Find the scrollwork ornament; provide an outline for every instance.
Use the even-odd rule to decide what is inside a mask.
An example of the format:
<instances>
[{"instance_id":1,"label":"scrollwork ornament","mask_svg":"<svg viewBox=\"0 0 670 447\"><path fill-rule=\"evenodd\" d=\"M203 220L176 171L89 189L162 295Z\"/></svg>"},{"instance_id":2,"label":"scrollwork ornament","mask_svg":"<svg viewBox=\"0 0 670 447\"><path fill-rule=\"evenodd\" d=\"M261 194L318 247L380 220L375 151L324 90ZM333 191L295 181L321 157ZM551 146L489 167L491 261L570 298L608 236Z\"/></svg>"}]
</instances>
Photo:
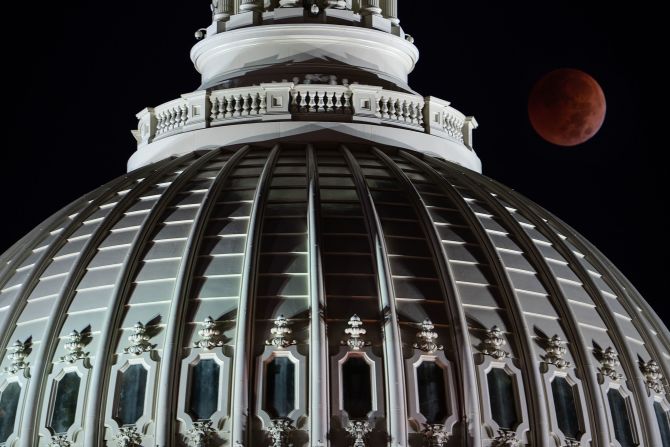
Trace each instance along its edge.
<instances>
[{"instance_id":1,"label":"scrollwork ornament","mask_svg":"<svg viewBox=\"0 0 670 447\"><path fill-rule=\"evenodd\" d=\"M78 360L86 358L89 355L82 349L85 347L85 343L83 341L83 335L74 329L68 336L68 341L64 344L64 348L69 352L64 356L60 358L61 363L62 362L73 364Z\"/></svg>"},{"instance_id":2,"label":"scrollwork ornament","mask_svg":"<svg viewBox=\"0 0 670 447\"><path fill-rule=\"evenodd\" d=\"M215 431L212 425L212 421L198 421L193 423L193 426L188 430L187 434L190 444L194 447L207 447L210 440Z\"/></svg>"},{"instance_id":3,"label":"scrollwork ornament","mask_svg":"<svg viewBox=\"0 0 670 447\"><path fill-rule=\"evenodd\" d=\"M287 447L288 445L289 434L294 428L292 425L292 420L285 418L280 418L276 419L273 419L271 424L268 428L268 434L272 441L272 447Z\"/></svg>"},{"instance_id":4,"label":"scrollwork ornament","mask_svg":"<svg viewBox=\"0 0 670 447\"><path fill-rule=\"evenodd\" d=\"M290 336L292 334L292 330L288 327L289 321L282 315L281 315L275 319L274 326L270 331L272 335L270 339L266 341L266 345L270 345L280 349L284 349L292 345L296 344L296 341L292 340Z\"/></svg>"},{"instance_id":5,"label":"scrollwork ornament","mask_svg":"<svg viewBox=\"0 0 670 447\"><path fill-rule=\"evenodd\" d=\"M9 352L8 357L10 361L10 365L4 369L4 373L15 375L20 371L24 370L28 367L28 363L24 361L27 358L28 354L27 350L28 348L27 344L17 340L12 346L8 348Z\"/></svg>"},{"instance_id":6,"label":"scrollwork ornament","mask_svg":"<svg viewBox=\"0 0 670 447\"><path fill-rule=\"evenodd\" d=\"M566 352L567 354L566 342L561 339L558 335L555 335L547 340L546 354L544 358L545 362L555 366L559 369L565 369L571 367L571 362L564 359Z\"/></svg>"},{"instance_id":7,"label":"scrollwork ornament","mask_svg":"<svg viewBox=\"0 0 670 447\"><path fill-rule=\"evenodd\" d=\"M371 344L362 339L362 336L366 334L366 329L362 328L362 322L358 315L353 315L347 323L349 327L343 331L348 335L347 339L341 341L341 345L346 345L352 350L359 350L366 346Z\"/></svg>"},{"instance_id":8,"label":"scrollwork ornament","mask_svg":"<svg viewBox=\"0 0 670 447\"><path fill-rule=\"evenodd\" d=\"M645 381L649 389L659 394L665 394L664 386L662 382L663 378L660 367L656 361L652 360L648 362L641 362L640 369L645 379Z\"/></svg>"},{"instance_id":9,"label":"scrollwork ornament","mask_svg":"<svg viewBox=\"0 0 670 447\"><path fill-rule=\"evenodd\" d=\"M565 442L565 446L563 447L580 447L581 445L580 441L578 441L574 439L566 439Z\"/></svg>"},{"instance_id":10,"label":"scrollwork ornament","mask_svg":"<svg viewBox=\"0 0 670 447\"><path fill-rule=\"evenodd\" d=\"M349 422L345 429L349 435L355 442L351 445L354 447L366 447L365 440L368 434L372 432L372 429L368 421L360 420L355 420Z\"/></svg>"},{"instance_id":11,"label":"scrollwork ornament","mask_svg":"<svg viewBox=\"0 0 670 447\"><path fill-rule=\"evenodd\" d=\"M202 324L202 328L198 331L198 335L202 338L199 341L195 342L195 347L207 350L211 350L217 347L222 347L224 344L221 335L221 331L217 327L216 322L209 315Z\"/></svg>"},{"instance_id":12,"label":"scrollwork ornament","mask_svg":"<svg viewBox=\"0 0 670 447\"><path fill-rule=\"evenodd\" d=\"M623 376L622 374L618 373L617 368L620 364L620 362L618 359L618 355L612 347L608 347L608 348L601 352L600 357L601 368L599 370L601 374L605 377L609 377L612 381L619 381Z\"/></svg>"},{"instance_id":13,"label":"scrollwork ornament","mask_svg":"<svg viewBox=\"0 0 670 447\"><path fill-rule=\"evenodd\" d=\"M120 429L118 434L113 438L116 442L118 447L141 447L142 437L138 432L136 426L124 426L120 428Z\"/></svg>"},{"instance_id":14,"label":"scrollwork ornament","mask_svg":"<svg viewBox=\"0 0 670 447\"><path fill-rule=\"evenodd\" d=\"M139 355L145 352L149 352L153 347L149 341L151 337L147 333L146 327L141 322L137 322L133 327L133 332L128 338L129 343L130 341L130 346L124 349L124 353L129 354Z\"/></svg>"},{"instance_id":15,"label":"scrollwork ornament","mask_svg":"<svg viewBox=\"0 0 670 447\"><path fill-rule=\"evenodd\" d=\"M47 447L71 447L72 443L67 439L67 435L55 435L51 437L51 440Z\"/></svg>"},{"instance_id":16,"label":"scrollwork ornament","mask_svg":"<svg viewBox=\"0 0 670 447\"><path fill-rule=\"evenodd\" d=\"M498 429L498 435L494 440L492 446L495 447L519 447L520 443L515 432L510 430Z\"/></svg>"},{"instance_id":17,"label":"scrollwork ornament","mask_svg":"<svg viewBox=\"0 0 670 447\"><path fill-rule=\"evenodd\" d=\"M413 347L421 350L428 353L433 353L439 350L443 350L443 346L438 344L435 342L438 336L438 334L434 330L434 326L430 319L426 319L420 324L421 331L417 333L417 343L414 344Z\"/></svg>"},{"instance_id":18,"label":"scrollwork ornament","mask_svg":"<svg viewBox=\"0 0 670 447\"><path fill-rule=\"evenodd\" d=\"M422 432L426 438L430 446L431 447L445 447L450 437L450 435L443 424L424 424L424 429Z\"/></svg>"},{"instance_id":19,"label":"scrollwork ornament","mask_svg":"<svg viewBox=\"0 0 670 447\"><path fill-rule=\"evenodd\" d=\"M511 356L509 353L503 349L507 343L503 335L503 333L497 326L493 326L490 330L487 331L486 336L483 342L483 346L482 353L492 357L497 360L502 360Z\"/></svg>"}]
</instances>

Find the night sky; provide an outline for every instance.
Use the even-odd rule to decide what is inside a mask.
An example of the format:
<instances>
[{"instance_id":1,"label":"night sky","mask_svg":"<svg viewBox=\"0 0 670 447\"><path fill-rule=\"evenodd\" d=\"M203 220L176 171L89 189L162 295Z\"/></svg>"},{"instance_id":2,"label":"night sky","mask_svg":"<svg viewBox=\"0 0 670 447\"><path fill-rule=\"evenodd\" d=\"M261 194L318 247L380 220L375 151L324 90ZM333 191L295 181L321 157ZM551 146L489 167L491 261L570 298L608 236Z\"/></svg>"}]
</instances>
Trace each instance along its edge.
<instances>
[{"instance_id":1,"label":"night sky","mask_svg":"<svg viewBox=\"0 0 670 447\"><path fill-rule=\"evenodd\" d=\"M660 12L612 2L443 2L432 0L399 0L401 25L414 37L422 57L409 82L418 92L448 100L466 115L475 115L479 123L474 142L486 174L523 193L572 225L604 252L626 274L666 322L670 321L670 306L666 306L666 223L661 214L667 210L666 186L660 174L668 172L659 155L667 151L666 94L667 75L661 67L667 55ZM5 193L0 252L61 207L103 183L124 173L126 161L136 147L129 130L137 126L134 114L146 106L154 106L197 88L200 80L189 59L189 49L195 42L192 32L210 22L208 1L88 1L48 3L23 2L10 11L3 4L3 75L11 77L4 87L4 143L2 151L0 186ZM607 115L601 131L589 142L573 148L557 148L538 137L529 124L526 106L532 83L549 71L563 66L585 70L601 84L607 99ZM39 44L28 44L28 36Z\"/></svg>"}]
</instances>

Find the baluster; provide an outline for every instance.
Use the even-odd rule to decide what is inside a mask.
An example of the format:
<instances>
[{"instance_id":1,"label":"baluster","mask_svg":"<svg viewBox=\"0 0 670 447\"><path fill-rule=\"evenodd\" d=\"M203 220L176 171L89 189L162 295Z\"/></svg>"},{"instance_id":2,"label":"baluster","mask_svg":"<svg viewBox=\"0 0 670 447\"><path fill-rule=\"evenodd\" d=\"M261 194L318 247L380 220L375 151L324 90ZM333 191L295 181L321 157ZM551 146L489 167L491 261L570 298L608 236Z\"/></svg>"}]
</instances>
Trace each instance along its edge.
<instances>
[{"instance_id":1,"label":"baluster","mask_svg":"<svg viewBox=\"0 0 670 447\"><path fill-rule=\"evenodd\" d=\"M399 120L398 100L396 99L391 99L390 102L390 109L389 114L391 119L394 120Z\"/></svg>"},{"instance_id":2,"label":"baluster","mask_svg":"<svg viewBox=\"0 0 670 447\"><path fill-rule=\"evenodd\" d=\"M259 102L258 109L258 113L261 114L265 114L266 112L266 94L263 90L263 92L258 93Z\"/></svg>"},{"instance_id":3,"label":"baluster","mask_svg":"<svg viewBox=\"0 0 670 447\"><path fill-rule=\"evenodd\" d=\"M420 104L417 104L414 110L416 114L416 118L418 125L422 126L424 125L423 116L423 108L424 106Z\"/></svg>"},{"instance_id":4,"label":"baluster","mask_svg":"<svg viewBox=\"0 0 670 447\"><path fill-rule=\"evenodd\" d=\"M225 98L226 102L226 109L225 118L231 118L233 117L234 107L234 95L230 95Z\"/></svg>"},{"instance_id":5,"label":"baluster","mask_svg":"<svg viewBox=\"0 0 670 447\"><path fill-rule=\"evenodd\" d=\"M343 93L343 96L344 102L343 106L345 109L349 109L351 105L350 98L351 100L351 92L347 91Z\"/></svg>"},{"instance_id":6,"label":"baluster","mask_svg":"<svg viewBox=\"0 0 670 447\"><path fill-rule=\"evenodd\" d=\"M409 119L412 124L417 124L417 111L418 105L413 102L412 102L409 107Z\"/></svg>"},{"instance_id":7,"label":"baluster","mask_svg":"<svg viewBox=\"0 0 670 447\"><path fill-rule=\"evenodd\" d=\"M211 96L210 99L211 105L211 109L210 120L213 121L217 120L219 112L219 100L218 98Z\"/></svg>"},{"instance_id":8,"label":"baluster","mask_svg":"<svg viewBox=\"0 0 670 447\"><path fill-rule=\"evenodd\" d=\"M188 120L188 109L186 105L182 105L181 107L182 113L182 120L181 125L182 127L185 126Z\"/></svg>"},{"instance_id":9,"label":"baluster","mask_svg":"<svg viewBox=\"0 0 670 447\"><path fill-rule=\"evenodd\" d=\"M382 96L380 100L380 107L381 105L380 112L380 117L384 119L389 117L388 116L388 111L387 98L383 96Z\"/></svg>"},{"instance_id":10,"label":"baluster","mask_svg":"<svg viewBox=\"0 0 670 447\"><path fill-rule=\"evenodd\" d=\"M251 113L249 102L249 94L244 94L246 95L240 95L242 99L242 108L241 115L244 116L249 116Z\"/></svg>"},{"instance_id":11,"label":"baluster","mask_svg":"<svg viewBox=\"0 0 670 447\"><path fill-rule=\"evenodd\" d=\"M326 92L321 93L317 89L316 93L317 101L317 111L323 111L325 106L324 98L326 94Z\"/></svg>"},{"instance_id":12,"label":"baluster","mask_svg":"<svg viewBox=\"0 0 670 447\"><path fill-rule=\"evenodd\" d=\"M316 103L315 93L311 92L309 92L309 110L312 111L316 111L316 107L317 101Z\"/></svg>"},{"instance_id":13,"label":"baluster","mask_svg":"<svg viewBox=\"0 0 670 447\"><path fill-rule=\"evenodd\" d=\"M332 92L330 93L325 92L326 98L326 108L329 112L330 111L333 109L334 105L333 96L336 94Z\"/></svg>"},{"instance_id":14,"label":"baluster","mask_svg":"<svg viewBox=\"0 0 670 447\"><path fill-rule=\"evenodd\" d=\"M226 100L225 96L221 96L217 98L218 105L219 103L217 119L222 120L225 118L226 106Z\"/></svg>"},{"instance_id":15,"label":"baluster","mask_svg":"<svg viewBox=\"0 0 670 447\"><path fill-rule=\"evenodd\" d=\"M339 110L342 106L342 100L341 102L342 96L342 94L337 92L335 92L334 94L333 92L333 97L334 101L333 102L333 106L335 110Z\"/></svg>"},{"instance_id":16,"label":"baluster","mask_svg":"<svg viewBox=\"0 0 670 447\"><path fill-rule=\"evenodd\" d=\"M254 92L250 94L250 100L251 98L250 105L250 114L254 115L258 115L259 113L258 98L258 93Z\"/></svg>"},{"instance_id":17,"label":"baluster","mask_svg":"<svg viewBox=\"0 0 670 447\"><path fill-rule=\"evenodd\" d=\"M300 95L301 103L300 101L301 111L308 111L308 102L307 93L306 91L302 91L301 90Z\"/></svg>"}]
</instances>

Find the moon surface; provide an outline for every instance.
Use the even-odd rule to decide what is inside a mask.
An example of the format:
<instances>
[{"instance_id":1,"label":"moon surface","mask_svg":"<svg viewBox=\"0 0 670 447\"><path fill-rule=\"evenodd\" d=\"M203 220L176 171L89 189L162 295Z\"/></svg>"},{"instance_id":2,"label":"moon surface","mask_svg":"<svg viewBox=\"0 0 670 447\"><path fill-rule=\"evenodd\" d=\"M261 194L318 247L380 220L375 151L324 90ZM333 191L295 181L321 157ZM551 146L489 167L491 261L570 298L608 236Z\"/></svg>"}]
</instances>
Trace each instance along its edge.
<instances>
[{"instance_id":1,"label":"moon surface","mask_svg":"<svg viewBox=\"0 0 670 447\"><path fill-rule=\"evenodd\" d=\"M545 140L556 145L568 147L583 143L593 137L598 131L604 122L606 107L605 95L597 81L583 71L565 68L553 71L547 74L538 81L531 90L528 106L529 117L533 128Z\"/></svg>"}]
</instances>

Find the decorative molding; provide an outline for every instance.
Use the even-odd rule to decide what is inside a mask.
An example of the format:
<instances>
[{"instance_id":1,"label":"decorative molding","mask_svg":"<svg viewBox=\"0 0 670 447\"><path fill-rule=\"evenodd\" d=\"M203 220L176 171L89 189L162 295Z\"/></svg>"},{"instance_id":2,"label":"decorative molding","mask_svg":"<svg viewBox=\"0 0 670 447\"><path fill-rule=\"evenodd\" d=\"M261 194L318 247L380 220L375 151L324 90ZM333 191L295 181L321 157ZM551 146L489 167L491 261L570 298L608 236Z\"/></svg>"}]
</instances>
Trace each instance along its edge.
<instances>
[{"instance_id":1,"label":"decorative molding","mask_svg":"<svg viewBox=\"0 0 670 447\"><path fill-rule=\"evenodd\" d=\"M47 445L50 447L71 447L72 443L67 439L67 435L55 435L51 437L51 442Z\"/></svg>"},{"instance_id":2,"label":"decorative molding","mask_svg":"<svg viewBox=\"0 0 670 447\"><path fill-rule=\"evenodd\" d=\"M486 332L486 337L483 342L482 353L492 357L497 360L502 360L511 356L510 353L503 349L507 343L503 335L503 333L496 325Z\"/></svg>"},{"instance_id":3,"label":"decorative molding","mask_svg":"<svg viewBox=\"0 0 670 447\"><path fill-rule=\"evenodd\" d=\"M341 344L348 346L350 350L360 350L364 347L370 345L370 343L362 339L362 336L367 333L366 329L362 328L363 323L358 315L354 314L347 323L349 327L343 331L349 336L347 339L341 341Z\"/></svg>"},{"instance_id":4,"label":"decorative molding","mask_svg":"<svg viewBox=\"0 0 670 447\"><path fill-rule=\"evenodd\" d=\"M563 447L580 447L581 445L580 441L579 441L572 439L566 439L565 442L565 446Z\"/></svg>"},{"instance_id":5,"label":"decorative molding","mask_svg":"<svg viewBox=\"0 0 670 447\"><path fill-rule=\"evenodd\" d=\"M656 361L651 360L648 362L641 362L640 369L645 379L648 388L656 393L661 394L665 394L665 390L663 384L663 376L660 367Z\"/></svg>"},{"instance_id":6,"label":"decorative molding","mask_svg":"<svg viewBox=\"0 0 670 447\"><path fill-rule=\"evenodd\" d=\"M145 352L149 352L153 347L149 341L152 338L147 333L146 327L141 322L137 322L133 327L133 333L128 338L129 343L130 341L130 346L124 349L123 353L130 354L139 355Z\"/></svg>"},{"instance_id":7,"label":"decorative molding","mask_svg":"<svg viewBox=\"0 0 670 447\"><path fill-rule=\"evenodd\" d=\"M198 331L198 335L202 338L200 340L194 343L194 346L205 350L211 350L217 347L222 347L224 344L221 335L221 331L217 327L217 323L213 320L211 316L205 318L202 324L203 327Z\"/></svg>"},{"instance_id":8,"label":"decorative molding","mask_svg":"<svg viewBox=\"0 0 670 447\"><path fill-rule=\"evenodd\" d=\"M272 335L270 339L266 341L266 345L275 347L279 349L285 349L292 345L296 345L296 341L291 339L292 330L288 327L289 321L282 315L281 315L274 320L274 327L270 331Z\"/></svg>"},{"instance_id":9,"label":"decorative molding","mask_svg":"<svg viewBox=\"0 0 670 447\"><path fill-rule=\"evenodd\" d=\"M288 447L289 436L290 432L294 429L292 420L288 418L279 418L277 419L273 419L270 425L267 430L268 434L272 441L272 447Z\"/></svg>"},{"instance_id":10,"label":"decorative molding","mask_svg":"<svg viewBox=\"0 0 670 447\"><path fill-rule=\"evenodd\" d=\"M472 151L472 132L476 127L476 121L450 106L448 101L385 89L380 86L366 86L358 84L337 84L335 75L318 75L307 75L296 82L269 83L260 85L208 91L198 90L152 108L146 108L137 114L138 126L134 132L139 148L165 137L204 128L238 123L282 120L289 121L301 120L318 121L321 115L327 116L326 120L332 120L333 113L346 116L356 122L376 123L418 131L462 144Z\"/></svg>"},{"instance_id":11,"label":"decorative molding","mask_svg":"<svg viewBox=\"0 0 670 447\"><path fill-rule=\"evenodd\" d=\"M68 340L63 347L69 352L66 355L60 358L61 362L73 364L78 360L83 359L87 357L89 353L84 351L83 348L87 345L83 341L83 335L74 329L68 336Z\"/></svg>"},{"instance_id":12,"label":"decorative molding","mask_svg":"<svg viewBox=\"0 0 670 447\"><path fill-rule=\"evenodd\" d=\"M605 377L609 377L612 381L618 381L624 376L618 372L617 367L621 365L618 359L618 355L612 347L608 347L608 348L600 352L600 358L599 360L602 365L599 370L601 374Z\"/></svg>"},{"instance_id":13,"label":"decorative molding","mask_svg":"<svg viewBox=\"0 0 670 447\"><path fill-rule=\"evenodd\" d=\"M365 439L368 434L372 432L372 428L368 421L360 420L354 420L349 422L345 429L350 437L354 439L353 447L366 447Z\"/></svg>"},{"instance_id":14,"label":"decorative molding","mask_svg":"<svg viewBox=\"0 0 670 447\"><path fill-rule=\"evenodd\" d=\"M8 357L10 360L10 365L3 370L6 374L16 375L19 371L27 369L29 364L24 360L27 358L28 354L27 350L29 346L29 343L24 343L19 340L17 340L12 346L8 348L9 353Z\"/></svg>"},{"instance_id":15,"label":"decorative molding","mask_svg":"<svg viewBox=\"0 0 670 447\"><path fill-rule=\"evenodd\" d=\"M429 353L433 353L439 350L444 350L443 346L435 343L436 339L438 338L438 334L434 330L434 325L430 319L425 319L420 325L421 331L417 333L417 343L412 344L415 349L419 349L425 352Z\"/></svg>"},{"instance_id":16,"label":"decorative molding","mask_svg":"<svg viewBox=\"0 0 670 447\"><path fill-rule=\"evenodd\" d=\"M545 362L555 366L559 369L565 369L571 366L571 362L564 359L567 352L566 344L568 344L557 335L555 335L547 340L547 347L545 348L546 354L544 357Z\"/></svg>"},{"instance_id":17,"label":"decorative molding","mask_svg":"<svg viewBox=\"0 0 670 447\"><path fill-rule=\"evenodd\" d=\"M141 435L137 432L137 427L133 425L134 426L124 426L119 429L119 433L114 437L114 439L119 447L141 447L142 439Z\"/></svg>"},{"instance_id":18,"label":"decorative molding","mask_svg":"<svg viewBox=\"0 0 670 447\"><path fill-rule=\"evenodd\" d=\"M200 421L194 422L192 427L188 430L187 435L190 443L195 447L207 447L212 436L215 432L215 430L212 426L212 421L209 420L205 421Z\"/></svg>"},{"instance_id":19,"label":"decorative molding","mask_svg":"<svg viewBox=\"0 0 670 447\"><path fill-rule=\"evenodd\" d=\"M492 447L520 447L520 442L518 438L516 432L502 429L498 429L498 436L493 440Z\"/></svg>"},{"instance_id":20,"label":"decorative molding","mask_svg":"<svg viewBox=\"0 0 670 447\"><path fill-rule=\"evenodd\" d=\"M424 430L422 431L430 447L445 447L450 437L450 433L448 432L443 424L424 424Z\"/></svg>"}]
</instances>

